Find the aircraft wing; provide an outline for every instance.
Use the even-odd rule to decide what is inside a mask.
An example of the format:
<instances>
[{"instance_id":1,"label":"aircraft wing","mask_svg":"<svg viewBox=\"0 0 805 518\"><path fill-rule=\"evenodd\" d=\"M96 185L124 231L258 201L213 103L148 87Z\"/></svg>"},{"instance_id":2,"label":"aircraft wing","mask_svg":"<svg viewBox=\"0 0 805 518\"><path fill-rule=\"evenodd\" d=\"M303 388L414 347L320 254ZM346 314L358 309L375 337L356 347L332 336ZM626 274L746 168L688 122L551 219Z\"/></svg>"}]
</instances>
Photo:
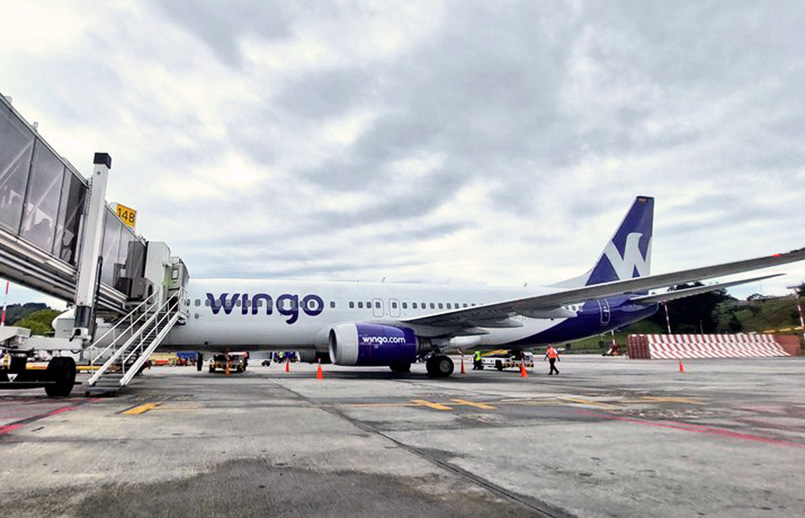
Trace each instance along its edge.
<instances>
[{"instance_id":1,"label":"aircraft wing","mask_svg":"<svg viewBox=\"0 0 805 518\"><path fill-rule=\"evenodd\" d=\"M774 274L764 276L705 286L699 286L679 290L669 291L665 293L635 297L631 301L637 304L645 304L660 303L692 296L712 291L725 289L730 287L759 281L780 276L784 274Z\"/></svg>"},{"instance_id":2,"label":"aircraft wing","mask_svg":"<svg viewBox=\"0 0 805 518\"><path fill-rule=\"evenodd\" d=\"M805 260L805 248L780 254L663 274L647 276L567 289L558 289L551 293L509 300L479 306L398 320L403 323L439 327L517 327L518 323L508 318L514 315L522 315L536 317L562 317L561 312L564 306L617 295L642 292L683 283L729 275Z\"/></svg>"}]
</instances>

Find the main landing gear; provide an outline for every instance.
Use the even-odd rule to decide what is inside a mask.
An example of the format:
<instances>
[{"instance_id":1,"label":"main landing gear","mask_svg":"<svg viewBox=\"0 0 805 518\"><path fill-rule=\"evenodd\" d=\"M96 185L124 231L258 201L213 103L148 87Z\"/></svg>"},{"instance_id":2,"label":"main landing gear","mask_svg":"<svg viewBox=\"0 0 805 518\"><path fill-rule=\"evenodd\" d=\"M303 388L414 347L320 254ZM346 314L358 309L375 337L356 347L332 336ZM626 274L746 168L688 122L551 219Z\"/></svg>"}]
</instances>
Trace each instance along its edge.
<instances>
[{"instance_id":1,"label":"main landing gear","mask_svg":"<svg viewBox=\"0 0 805 518\"><path fill-rule=\"evenodd\" d=\"M452 375L454 368L454 364L451 358L444 355L436 354L428 358L426 362L426 367L429 377L433 378L446 377Z\"/></svg>"}]
</instances>

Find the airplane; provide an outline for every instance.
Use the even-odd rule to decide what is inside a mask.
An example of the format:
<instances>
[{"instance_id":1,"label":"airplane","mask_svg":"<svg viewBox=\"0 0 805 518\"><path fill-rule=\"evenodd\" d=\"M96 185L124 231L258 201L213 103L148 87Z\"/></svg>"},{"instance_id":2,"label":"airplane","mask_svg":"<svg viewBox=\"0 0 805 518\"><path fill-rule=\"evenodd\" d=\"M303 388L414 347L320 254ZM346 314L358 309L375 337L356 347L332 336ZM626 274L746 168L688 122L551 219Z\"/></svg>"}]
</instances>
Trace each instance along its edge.
<instances>
[{"instance_id":1,"label":"airplane","mask_svg":"<svg viewBox=\"0 0 805 518\"><path fill-rule=\"evenodd\" d=\"M805 260L805 248L781 254L657 275L650 275L654 198L638 196L591 270L578 277L545 287L478 287L426 284L227 279L188 280L185 302L189 310L186 324L175 326L160 347L169 350L197 350L215 352L231 350L297 350L304 361L320 361L351 366L387 366L395 373L409 372L413 362L424 360L429 377L450 377L455 367L447 352L469 349L495 349L524 350L551 343L565 343L619 329L654 314L662 302L769 278L778 274L651 295L650 290Z\"/></svg>"}]
</instances>

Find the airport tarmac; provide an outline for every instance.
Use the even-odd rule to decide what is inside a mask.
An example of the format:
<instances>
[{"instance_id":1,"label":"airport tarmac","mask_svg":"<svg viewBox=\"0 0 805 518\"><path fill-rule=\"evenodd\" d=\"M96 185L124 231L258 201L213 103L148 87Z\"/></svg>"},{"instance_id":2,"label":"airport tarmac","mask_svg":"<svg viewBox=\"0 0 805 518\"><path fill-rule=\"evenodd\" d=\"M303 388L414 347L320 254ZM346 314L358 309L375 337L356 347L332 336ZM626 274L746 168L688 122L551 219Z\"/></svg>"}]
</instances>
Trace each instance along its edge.
<instances>
[{"instance_id":1,"label":"airport tarmac","mask_svg":"<svg viewBox=\"0 0 805 518\"><path fill-rule=\"evenodd\" d=\"M295 363L287 374L281 366L262 367L252 364L244 375L209 374L190 367L154 367L118 397L86 398L77 386L70 399L48 400L42 391L0 391L0 510L2 516L385 516L629 516L785 517L805 515L805 358L685 361L686 373L680 373L677 362L567 356L559 364L561 376L549 377L542 363L525 379L516 371L471 371L447 379L429 380L422 365L414 365L412 375L397 377L384 368L359 369L324 365L324 379L316 380L316 366Z\"/></svg>"}]
</instances>

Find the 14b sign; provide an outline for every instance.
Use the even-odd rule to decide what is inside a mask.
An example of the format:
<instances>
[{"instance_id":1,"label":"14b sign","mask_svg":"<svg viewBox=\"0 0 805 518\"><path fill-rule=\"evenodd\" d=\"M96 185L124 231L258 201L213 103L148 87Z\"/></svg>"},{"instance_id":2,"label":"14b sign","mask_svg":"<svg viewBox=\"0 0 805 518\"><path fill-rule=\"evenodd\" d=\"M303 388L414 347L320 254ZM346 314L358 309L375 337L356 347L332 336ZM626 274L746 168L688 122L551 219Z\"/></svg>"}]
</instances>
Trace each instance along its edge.
<instances>
[{"instance_id":1,"label":"14b sign","mask_svg":"<svg viewBox=\"0 0 805 518\"><path fill-rule=\"evenodd\" d=\"M117 216L128 226L135 229L136 219L136 210L130 208L116 202L115 207Z\"/></svg>"}]
</instances>

